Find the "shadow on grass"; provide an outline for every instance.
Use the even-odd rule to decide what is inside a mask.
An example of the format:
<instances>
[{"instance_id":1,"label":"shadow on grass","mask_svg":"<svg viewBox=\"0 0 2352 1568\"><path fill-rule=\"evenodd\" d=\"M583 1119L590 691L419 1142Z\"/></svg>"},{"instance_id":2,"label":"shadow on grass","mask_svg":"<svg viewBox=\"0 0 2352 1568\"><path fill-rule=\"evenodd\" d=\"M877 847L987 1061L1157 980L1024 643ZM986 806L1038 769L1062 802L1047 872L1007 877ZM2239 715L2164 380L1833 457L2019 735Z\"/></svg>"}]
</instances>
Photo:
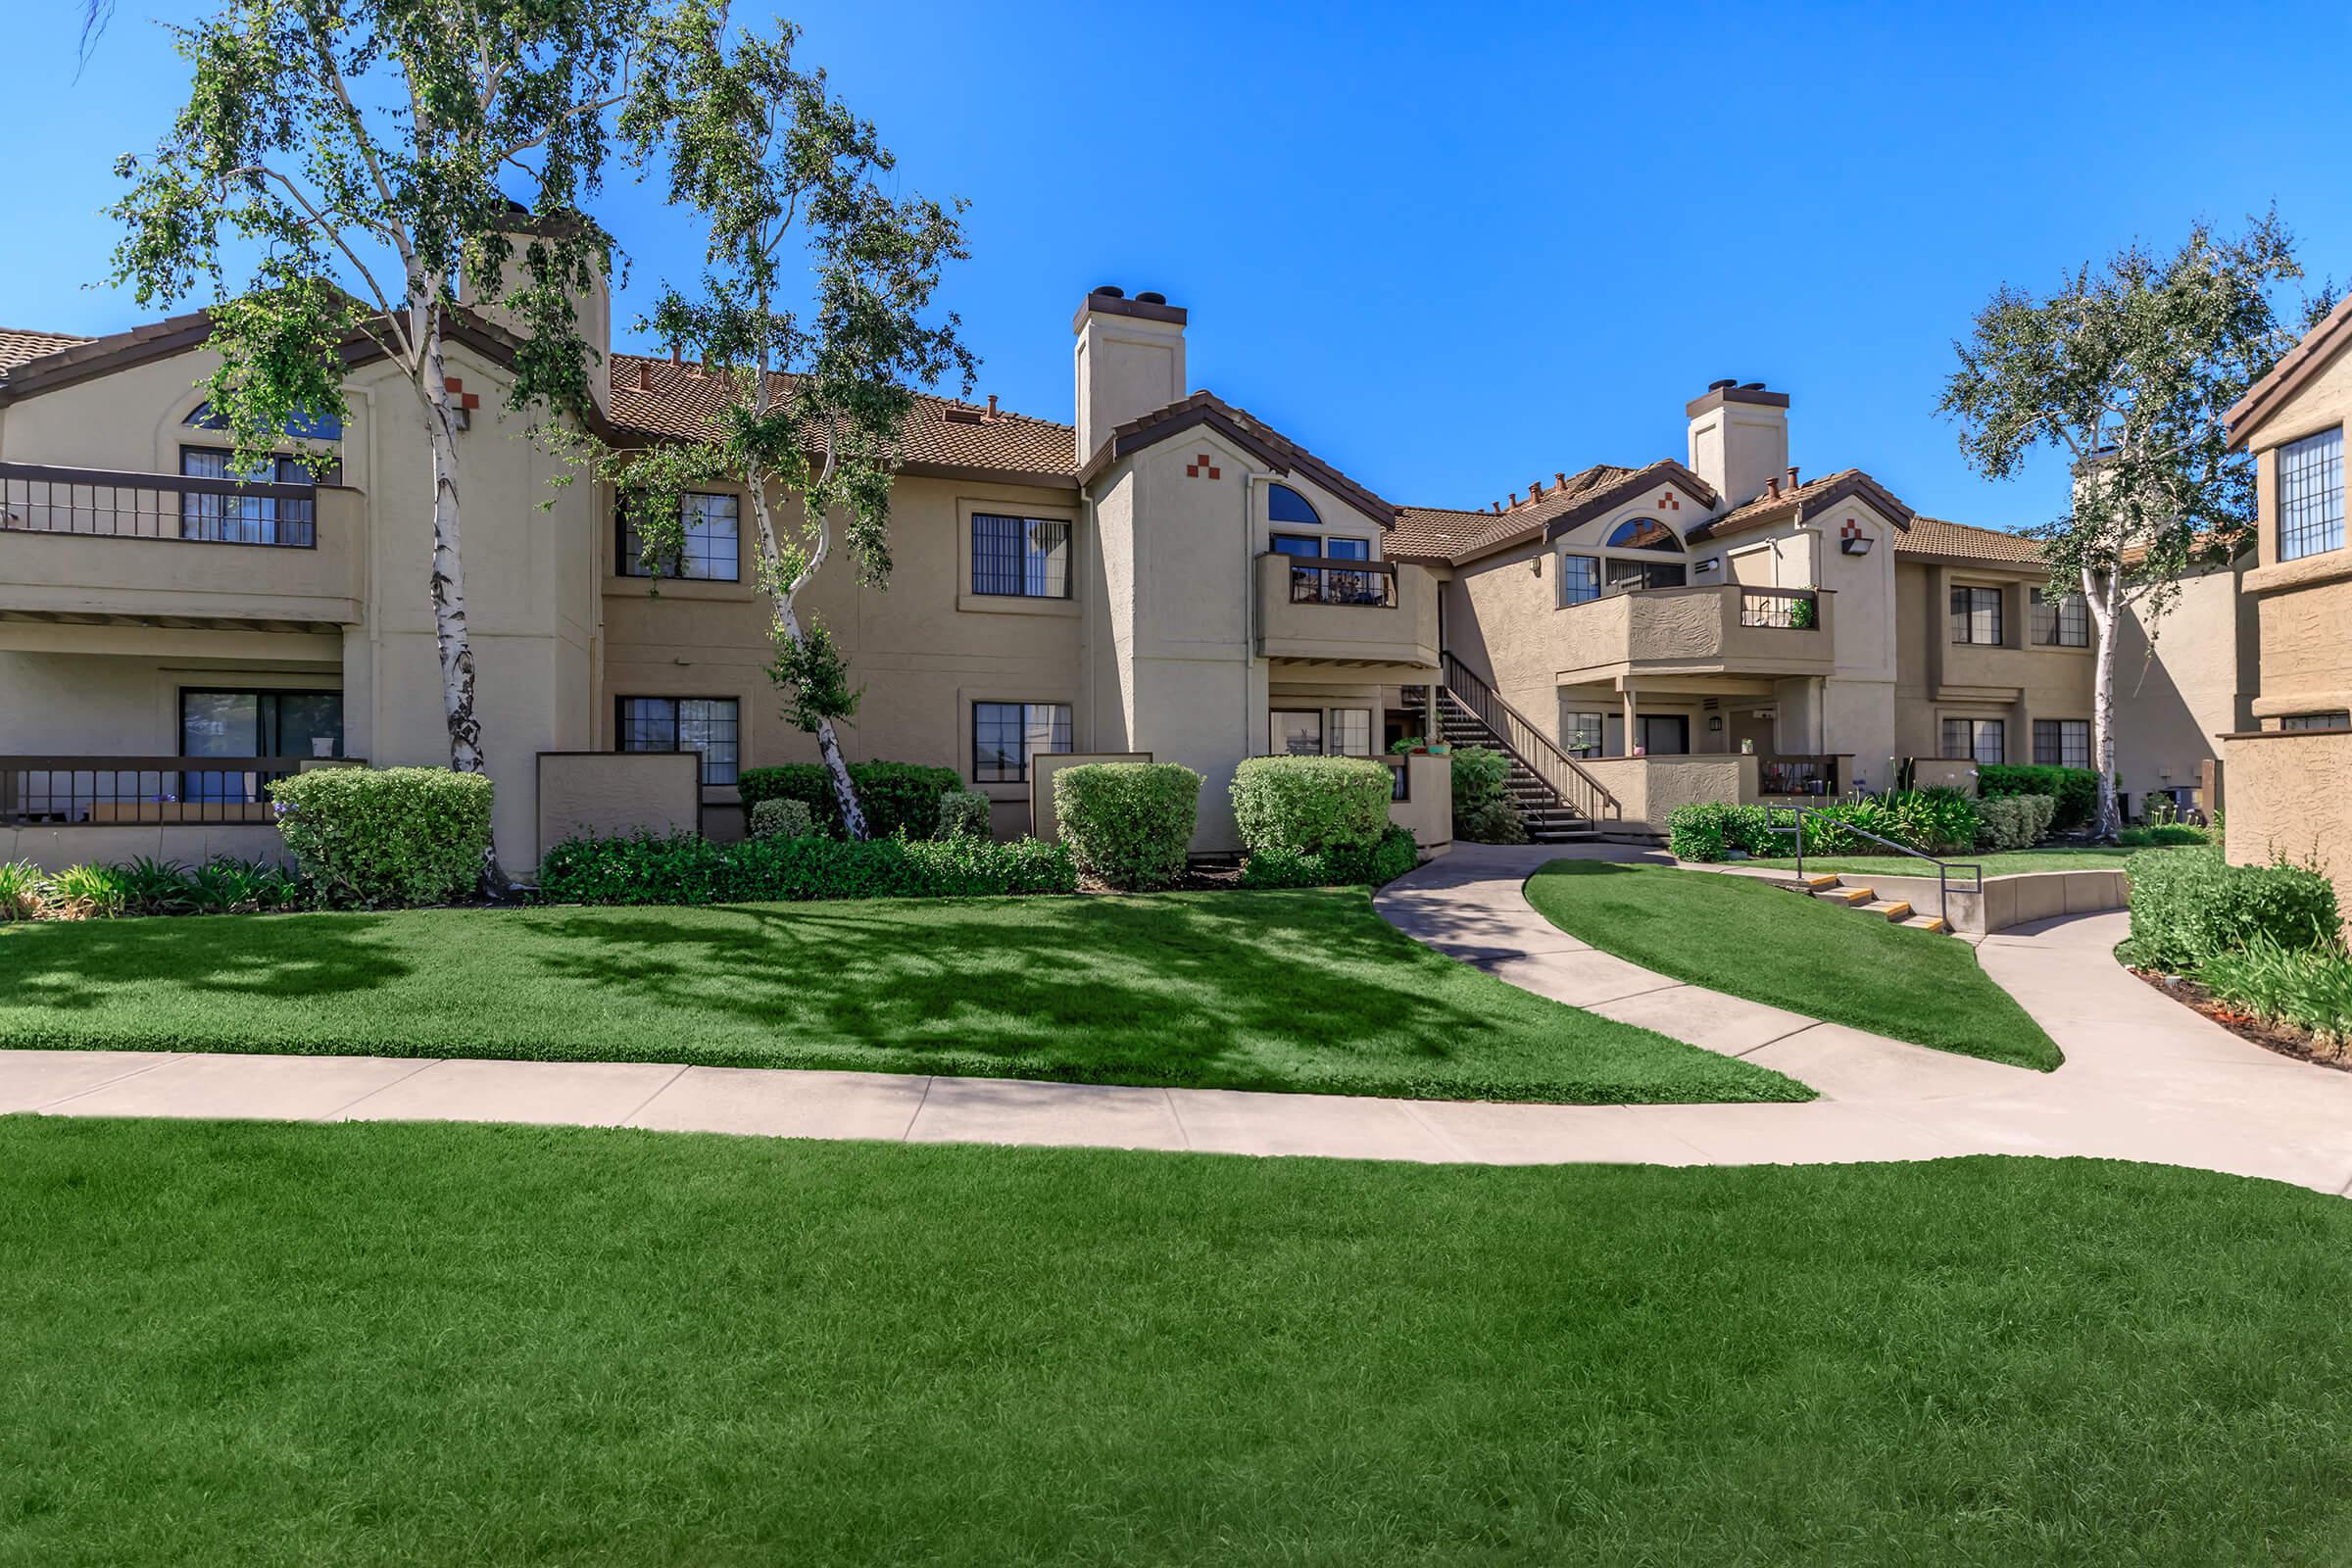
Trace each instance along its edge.
<instances>
[{"instance_id":1,"label":"shadow on grass","mask_svg":"<svg viewBox=\"0 0 2352 1568\"><path fill-rule=\"evenodd\" d=\"M92 1008L122 987L159 982L198 993L281 1001L342 996L378 988L409 975L411 968L381 937L385 916L354 913L298 913L275 915L165 916L17 925L0 932L0 1002L73 1009Z\"/></svg>"}]
</instances>

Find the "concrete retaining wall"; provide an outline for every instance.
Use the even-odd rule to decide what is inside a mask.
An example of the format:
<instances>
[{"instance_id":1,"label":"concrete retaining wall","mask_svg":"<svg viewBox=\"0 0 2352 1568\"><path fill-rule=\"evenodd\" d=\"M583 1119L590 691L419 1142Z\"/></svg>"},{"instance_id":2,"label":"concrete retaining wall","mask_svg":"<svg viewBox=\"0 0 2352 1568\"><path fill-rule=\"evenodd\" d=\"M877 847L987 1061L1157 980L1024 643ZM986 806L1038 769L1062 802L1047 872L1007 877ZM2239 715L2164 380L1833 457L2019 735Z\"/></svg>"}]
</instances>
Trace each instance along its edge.
<instances>
[{"instance_id":1,"label":"concrete retaining wall","mask_svg":"<svg viewBox=\"0 0 2352 1568\"><path fill-rule=\"evenodd\" d=\"M2062 915L2121 909L2128 906L2127 880L2120 868L2022 873L1984 877L1982 892L1963 892L1955 885L1945 916L1958 931L1981 935ZM1848 886L1869 886L1883 898L1909 902L1918 913L1938 913L1938 881L1934 877L1892 876L1840 872Z\"/></svg>"}]
</instances>

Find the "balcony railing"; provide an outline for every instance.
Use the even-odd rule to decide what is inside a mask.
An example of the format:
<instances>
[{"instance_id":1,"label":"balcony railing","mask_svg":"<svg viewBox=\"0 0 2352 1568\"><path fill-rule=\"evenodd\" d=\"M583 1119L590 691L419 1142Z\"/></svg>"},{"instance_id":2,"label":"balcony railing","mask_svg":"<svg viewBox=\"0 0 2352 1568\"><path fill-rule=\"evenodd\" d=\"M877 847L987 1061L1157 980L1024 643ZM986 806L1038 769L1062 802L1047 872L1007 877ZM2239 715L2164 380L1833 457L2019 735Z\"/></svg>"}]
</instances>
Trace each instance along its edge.
<instances>
[{"instance_id":1,"label":"balcony railing","mask_svg":"<svg viewBox=\"0 0 2352 1568\"><path fill-rule=\"evenodd\" d=\"M1818 625L1819 605L1815 594L1809 590L1788 590L1746 587L1740 590L1740 624L1744 627L1760 627L1794 630L1812 630Z\"/></svg>"},{"instance_id":2,"label":"balcony railing","mask_svg":"<svg viewBox=\"0 0 2352 1568\"><path fill-rule=\"evenodd\" d=\"M315 486L0 463L0 530L269 546L309 549L317 545Z\"/></svg>"},{"instance_id":3,"label":"balcony railing","mask_svg":"<svg viewBox=\"0 0 2352 1568\"><path fill-rule=\"evenodd\" d=\"M268 823L275 820L266 784L299 771L311 759L297 758L0 756L0 825L109 825L205 823Z\"/></svg>"},{"instance_id":4,"label":"balcony railing","mask_svg":"<svg viewBox=\"0 0 2352 1568\"><path fill-rule=\"evenodd\" d=\"M1325 558L1290 557L1290 603L1394 608L1397 602L1395 566L1385 563Z\"/></svg>"},{"instance_id":5,"label":"balcony railing","mask_svg":"<svg viewBox=\"0 0 2352 1568\"><path fill-rule=\"evenodd\" d=\"M1758 759L1758 791L1764 796L1807 796L1836 797L1843 793L1840 778L1840 756L1769 757Z\"/></svg>"}]
</instances>

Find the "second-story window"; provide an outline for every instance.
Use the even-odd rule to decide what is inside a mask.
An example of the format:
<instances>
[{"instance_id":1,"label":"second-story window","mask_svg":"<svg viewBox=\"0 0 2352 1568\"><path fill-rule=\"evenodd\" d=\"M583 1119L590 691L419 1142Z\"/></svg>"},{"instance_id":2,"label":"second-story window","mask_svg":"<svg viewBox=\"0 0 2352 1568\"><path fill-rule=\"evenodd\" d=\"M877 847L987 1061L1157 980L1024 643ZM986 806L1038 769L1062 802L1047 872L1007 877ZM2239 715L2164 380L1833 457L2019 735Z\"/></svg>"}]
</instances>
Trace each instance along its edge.
<instances>
[{"instance_id":1,"label":"second-story window","mask_svg":"<svg viewBox=\"0 0 2352 1568\"><path fill-rule=\"evenodd\" d=\"M1559 559L1559 604L1563 607L1584 603L1599 598L1601 591L1600 564L1597 557L1562 554Z\"/></svg>"},{"instance_id":2,"label":"second-story window","mask_svg":"<svg viewBox=\"0 0 2352 1568\"><path fill-rule=\"evenodd\" d=\"M731 494L691 493L679 498L683 533L679 550L657 572L645 561L644 540L625 507L621 514L617 567L619 576L666 576L692 580L740 581L739 498Z\"/></svg>"},{"instance_id":3,"label":"second-story window","mask_svg":"<svg viewBox=\"0 0 2352 1568\"><path fill-rule=\"evenodd\" d=\"M972 592L977 595L1064 599L1070 597L1070 523L1066 520L975 513L972 517Z\"/></svg>"},{"instance_id":4,"label":"second-story window","mask_svg":"<svg viewBox=\"0 0 2352 1568\"><path fill-rule=\"evenodd\" d=\"M1954 587L1950 594L1950 638L1953 643L1997 646L2003 642L2002 591L1997 588L1976 587Z\"/></svg>"},{"instance_id":5,"label":"second-story window","mask_svg":"<svg viewBox=\"0 0 2352 1568\"><path fill-rule=\"evenodd\" d=\"M2089 647L2089 618L2086 600L2082 595L2058 593L2035 587L2031 592L2033 641L2037 646L2083 648Z\"/></svg>"},{"instance_id":6,"label":"second-story window","mask_svg":"<svg viewBox=\"0 0 2352 1568\"><path fill-rule=\"evenodd\" d=\"M186 493L181 496L180 537L215 542L309 547L315 543L315 514L312 501L246 495ZM233 453L222 448L181 447L180 473L187 477L310 486L313 474L293 456L280 456L263 461L256 468L242 473L232 470Z\"/></svg>"},{"instance_id":7,"label":"second-story window","mask_svg":"<svg viewBox=\"0 0 2352 1568\"><path fill-rule=\"evenodd\" d=\"M2277 460L2278 560L2288 561L2342 548L2344 541L2343 431L2340 426L2279 447Z\"/></svg>"}]
</instances>

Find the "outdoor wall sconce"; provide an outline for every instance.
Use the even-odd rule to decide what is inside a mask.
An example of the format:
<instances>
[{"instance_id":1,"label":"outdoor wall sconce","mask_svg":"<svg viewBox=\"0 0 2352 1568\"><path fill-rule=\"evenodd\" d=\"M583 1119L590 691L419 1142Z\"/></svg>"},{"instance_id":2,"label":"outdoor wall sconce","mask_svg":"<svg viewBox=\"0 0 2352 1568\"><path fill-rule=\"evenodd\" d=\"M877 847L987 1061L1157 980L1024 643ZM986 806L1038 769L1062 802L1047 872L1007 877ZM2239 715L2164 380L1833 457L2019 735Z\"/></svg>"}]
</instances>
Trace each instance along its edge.
<instances>
[{"instance_id":1,"label":"outdoor wall sconce","mask_svg":"<svg viewBox=\"0 0 2352 1568\"><path fill-rule=\"evenodd\" d=\"M1720 732L1724 726L1722 718L1720 714L1709 716L1708 725L1710 732Z\"/></svg>"}]
</instances>

